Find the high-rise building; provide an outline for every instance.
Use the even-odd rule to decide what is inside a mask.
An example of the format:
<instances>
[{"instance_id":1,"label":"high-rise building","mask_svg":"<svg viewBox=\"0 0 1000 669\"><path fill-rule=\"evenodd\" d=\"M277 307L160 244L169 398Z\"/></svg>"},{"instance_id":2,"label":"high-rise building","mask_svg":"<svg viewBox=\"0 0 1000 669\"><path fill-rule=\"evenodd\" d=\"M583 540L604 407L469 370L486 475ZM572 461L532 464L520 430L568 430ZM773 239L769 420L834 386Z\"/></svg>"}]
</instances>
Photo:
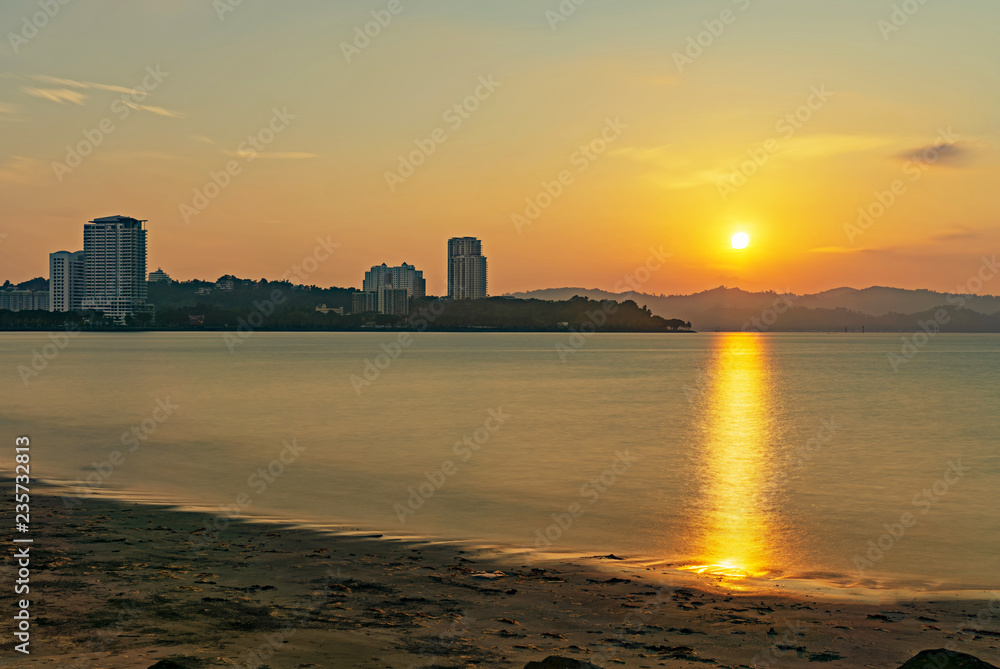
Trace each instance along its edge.
<instances>
[{"instance_id":1,"label":"high-rise building","mask_svg":"<svg viewBox=\"0 0 1000 669\"><path fill-rule=\"evenodd\" d=\"M127 316L150 311L147 303L146 260L147 232L144 228L145 221L123 216L112 216L94 220L84 225L84 294L82 305L83 309L103 311L105 315L122 323Z\"/></svg>"},{"instance_id":2,"label":"high-rise building","mask_svg":"<svg viewBox=\"0 0 1000 669\"><path fill-rule=\"evenodd\" d=\"M148 282L152 283L155 282L171 282L171 277L159 267L156 271L150 272L148 278Z\"/></svg>"},{"instance_id":3,"label":"high-rise building","mask_svg":"<svg viewBox=\"0 0 1000 669\"><path fill-rule=\"evenodd\" d=\"M378 312L377 293L369 291L356 292L352 296L352 314Z\"/></svg>"},{"instance_id":4,"label":"high-rise building","mask_svg":"<svg viewBox=\"0 0 1000 669\"><path fill-rule=\"evenodd\" d=\"M384 263L380 266L374 266L364 275L363 290L367 292L377 292L380 287L406 288L410 298L423 298L426 294L426 281L423 276L423 272L416 270L414 266L404 263L398 267L389 267Z\"/></svg>"},{"instance_id":5,"label":"high-rise building","mask_svg":"<svg viewBox=\"0 0 1000 669\"><path fill-rule=\"evenodd\" d=\"M448 244L448 297L455 300L474 299L482 299L487 297L487 258L482 255L481 241L474 237L450 238Z\"/></svg>"},{"instance_id":6,"label":"high-rise building","mask_svg":"<svg viewBox=\"0 0 1000 669\"><path fill-rule=\"evenodd\" d=\"M61 251L50 254L49 289L49 311L64 312L81 310L84 293L84 277L85 255L83 251L73 252Z\"/></svg>"},{"instance_id":7,"label":"high-rise building","mask_svg":"<svg viewBox=\"0 0 1000 669\"><path fill-rule=\"evenodd\" d=\"M12 311L13 312L38 310L49 311L49 293L45 291L14 290L0 290L0 309Z\"/></svg>"},{"instance_id":8,"label":"high-rise building","mask_svg":"<svg viewBox=\"0 0 1000 669\"><path fill-rule=\"evenodd\" d=\"M403 288L395 288L391 286L380 286L376 292L377 298L378 312L381 314L401 316L407 316L409 313L409 295L407 289Z\"/></svg>"}]
</instances>

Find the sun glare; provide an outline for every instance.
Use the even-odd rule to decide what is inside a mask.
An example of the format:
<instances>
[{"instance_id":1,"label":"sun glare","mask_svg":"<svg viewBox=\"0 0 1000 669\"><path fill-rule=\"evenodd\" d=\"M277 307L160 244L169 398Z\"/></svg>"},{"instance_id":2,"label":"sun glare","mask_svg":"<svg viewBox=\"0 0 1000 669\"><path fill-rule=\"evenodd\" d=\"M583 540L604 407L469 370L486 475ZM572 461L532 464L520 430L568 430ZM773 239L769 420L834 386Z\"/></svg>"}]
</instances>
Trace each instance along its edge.
<instances>
[{"instance_id":1,"label":"sun glare","mask_svg":"<svg viewBox=\"0 0 1000 669\"><path fill-rule=\"evenodd\" d=\"M748 234L744 232L739 232L734 234L731 240L732 248L739 250L746 249L750 243L750 238Z\"/></svg>"}]
</instances>

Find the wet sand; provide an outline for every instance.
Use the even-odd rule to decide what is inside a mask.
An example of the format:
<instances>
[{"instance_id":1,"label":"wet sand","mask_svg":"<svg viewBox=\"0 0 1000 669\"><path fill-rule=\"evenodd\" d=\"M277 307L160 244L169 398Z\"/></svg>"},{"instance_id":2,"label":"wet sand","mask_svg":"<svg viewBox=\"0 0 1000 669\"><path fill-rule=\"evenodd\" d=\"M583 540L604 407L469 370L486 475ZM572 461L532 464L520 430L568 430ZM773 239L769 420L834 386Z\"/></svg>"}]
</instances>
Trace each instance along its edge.
<instances>
[{"instance_id":1,"label":"wet sand","mask_svg":"<svg viewBox=\"0 0 1000 669\"><path fill-rule=\"evenodd\" d=\"M590 661L602 667L896 667L922 649L949 647L995 663L1000 659L1000 603L929 596L926 600L857 602L812 596L739 591L740 584L632 566L605 556L543 563L478 551L460 545L389 540L372 535L351 537L269 524L234 522L214 538L204 531L209 515L162 507L91 498L69 509L59 497L36 494L32 494L32 640L30 657L5 650L0 665L32 667L145 668L166 657L190 668L222 666L407 668L412 667L520 667L553 654ZM12 603L14 571L8 556L1 581Z\"/></svg>"}]
</instances>

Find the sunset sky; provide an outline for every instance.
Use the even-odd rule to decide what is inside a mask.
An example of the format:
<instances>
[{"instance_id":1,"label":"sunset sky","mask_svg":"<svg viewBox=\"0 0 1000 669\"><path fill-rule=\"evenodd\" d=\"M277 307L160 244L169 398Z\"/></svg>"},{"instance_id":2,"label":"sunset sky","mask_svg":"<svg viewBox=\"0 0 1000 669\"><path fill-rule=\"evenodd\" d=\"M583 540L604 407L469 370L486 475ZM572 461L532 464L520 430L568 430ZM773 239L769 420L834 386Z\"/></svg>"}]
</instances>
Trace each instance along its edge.
<instances>
[{"instance_id":1,"label":"sunset sky","mask_svg":"<svg viewBox=\"0 0 1000 669\"><path fill-rule=\"evenodd\" d=\"M0 281L46 276L49 251L82 249L82 224L92 218L121 214L149 220L149 265L180 279L238 276L277 278L314 251L319 236L341 245L307 283L359 287L365 268L408 261L424 271L430 293L445 292L447 237L471 235L483 239L492 294L566 285L610 289L661 247L672 258L642 289L652 293L687 293L721 285L802 292L877 285L956 291L1000 248L1000 39L1000 5L994 0L925 1L863 0L585 0L569 15L559 14L560 0L292 0L42 0L6 0L0 7L0 147ZM229 163L240 171L202 208L194 195ZM387 179L405 157L429 141L435 149L406 179ZM254 158L244 142L270 126L279 130ZM526 198L537 201L545 183L560 194L537 212L526 212ZM387 23L369 43L357 38L375 11ZM66 148L87 142L101 140L74 169ZM888 206L864 228L856 227L859 207L879 213L881 194ZM749 249L733 251L728 240L740 230L752 237ZM731 175L754 154L758 158L744 184ZM1000 285L985 284L981 293L1000 294ZM50 2L55 16L35 16Z\"/></svg>"}]
</instances>

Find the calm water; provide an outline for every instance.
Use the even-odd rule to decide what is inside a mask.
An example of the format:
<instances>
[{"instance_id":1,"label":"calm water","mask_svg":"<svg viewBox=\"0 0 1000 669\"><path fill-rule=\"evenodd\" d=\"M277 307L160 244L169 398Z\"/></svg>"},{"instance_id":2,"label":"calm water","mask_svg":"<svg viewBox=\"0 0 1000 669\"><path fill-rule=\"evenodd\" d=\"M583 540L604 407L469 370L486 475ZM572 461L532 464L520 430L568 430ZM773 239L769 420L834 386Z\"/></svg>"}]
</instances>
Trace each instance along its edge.
<instances>
[{"instance_id":1,"label":"calm water","mask_svg":"<svg viewBox=\"0 0 1000 669\"><path fill-rule=\"evenodd\" d=\"M212 508L250 501L242 512L398 534L473 540L517 548L597 554L612 552L672 567L739 577L830 579L842 584L977 590L997 587L1000 562L1000 335L938 335L894 373L886 354L900 351L899 335L752 334L596 335L561 360L556 346L571 344L564 334L421 334L358 395L351 381L395 334L255 334L230 353L220 333L80 334L25 386L16 371L49 341L46 334L0 333L3 405L4 471L10 471L13 435L32 436L34 476L67 481L101 480L100 489ZM112 470L103 464L116 449L125 460ZM176 405L168 416L156 404ZM296 457L284 444L302 448Z\"/></svg>"}]
</instances>

